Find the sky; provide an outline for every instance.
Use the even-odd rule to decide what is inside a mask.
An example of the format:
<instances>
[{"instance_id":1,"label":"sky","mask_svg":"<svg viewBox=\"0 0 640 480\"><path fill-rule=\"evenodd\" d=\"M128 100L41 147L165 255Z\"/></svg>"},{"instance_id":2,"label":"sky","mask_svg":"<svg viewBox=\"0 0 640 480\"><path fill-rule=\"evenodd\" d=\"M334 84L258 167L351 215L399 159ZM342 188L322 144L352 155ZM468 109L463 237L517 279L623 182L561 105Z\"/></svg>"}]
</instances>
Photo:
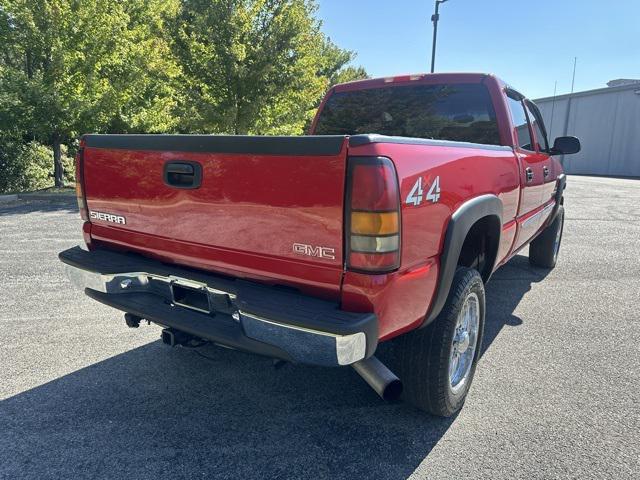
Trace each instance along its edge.
<instances>
[{"instance_id":1,"label":"sky","mask_svg":"<svg viewBox=\"0 0 640 480\"><path fill-rule=\"evenodd\" d=\"M618 78L640 78L640 0L526 0L449 0L440 6L435 72L492 72L531 99L553 96L556 81L558 94L570 93L574 60L577 56L575 91L606 87L606 81ZM434 9L434 0L319 0L318 16L323 22L323 30L338 46L354 51L357 55L354 64L364 66L371 77L391 76L399 74L429 72L433 29L430 19Z\"/></svg>"}]
</instances>

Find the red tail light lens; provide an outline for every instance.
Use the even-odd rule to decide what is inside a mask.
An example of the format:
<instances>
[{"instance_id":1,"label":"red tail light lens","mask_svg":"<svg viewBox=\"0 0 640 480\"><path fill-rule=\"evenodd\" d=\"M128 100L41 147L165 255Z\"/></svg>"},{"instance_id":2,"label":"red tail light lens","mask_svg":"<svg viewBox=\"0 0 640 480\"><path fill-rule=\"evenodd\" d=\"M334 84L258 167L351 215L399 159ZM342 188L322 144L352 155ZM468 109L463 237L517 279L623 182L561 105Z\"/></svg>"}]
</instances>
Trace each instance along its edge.
<instances>
[{"instance_id":1,"label":"red tail light lens","mask_svg":"<svg viewBox=\"0 0 640 480\"><path fill-rule=\"evenodd\" d=\"M80 146L80 147L76 155L75 162L76 195L81 219L88 222L88 215L86 203L86 199L84 194L83 175L83 162L84 146L82 140Z\"/></svg>"},{"instance_id":2,"label":"red tail light lens","mask_svg":"<svg viewBox=\"0 0 640 480\"><path fill-rule=\"evenodd\" d=\"M347 269L371 272L384 272L398 269L400 261L400 204L397 177L393 163L387 157L350 157L347 193L346 235Z\"/></svg>"},{"instance_id":3,"label":"red tail light lens","mask_svg":"<svg viewBox=\"0 0 640 480\"><path fill-rule=\"evenodd\" d=\"M397 184L396 175L390 160L381 157L379 164L356 163L353 167L352 174L352 188L351 207L353 210L376 211L385 211L397 209L398 204L396 182Z\"/></svg>"}]
</instances>

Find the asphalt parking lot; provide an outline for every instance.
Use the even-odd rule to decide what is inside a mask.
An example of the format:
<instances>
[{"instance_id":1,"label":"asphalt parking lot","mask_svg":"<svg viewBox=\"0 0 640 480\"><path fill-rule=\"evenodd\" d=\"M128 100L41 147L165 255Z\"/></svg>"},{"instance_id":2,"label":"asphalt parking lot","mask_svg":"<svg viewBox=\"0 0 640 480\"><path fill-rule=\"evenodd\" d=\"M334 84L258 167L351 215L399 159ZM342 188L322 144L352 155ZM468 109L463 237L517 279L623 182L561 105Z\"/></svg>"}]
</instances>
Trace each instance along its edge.
<instances>
[{"instance_id":1,"label":"asphalt parking lot","mask_svg":"<svg viewBox=\"0 0 640 480\"><path fill-rule=\"evenodd\" d=\"M640 223L640 181L573 176L567 181L565 234L557 268L551 272L530 267L524 251L496 273L488 287L488 316L483 354L469 398L461 413L452 419L433 418L403 404L384 404L352 370L286 365L276 371L269 360L212 346L201 349L201 353L162 346L157 325L127 329L119 312L97 304L70 287L55 254L80 242L80 222L73 202L22 202L0 205L0 417L0 478L130 478L134 479L185 478L337 479L346 478L404 479L409 478L638 478L640 467Z\"/></svg>"}]
</instances>

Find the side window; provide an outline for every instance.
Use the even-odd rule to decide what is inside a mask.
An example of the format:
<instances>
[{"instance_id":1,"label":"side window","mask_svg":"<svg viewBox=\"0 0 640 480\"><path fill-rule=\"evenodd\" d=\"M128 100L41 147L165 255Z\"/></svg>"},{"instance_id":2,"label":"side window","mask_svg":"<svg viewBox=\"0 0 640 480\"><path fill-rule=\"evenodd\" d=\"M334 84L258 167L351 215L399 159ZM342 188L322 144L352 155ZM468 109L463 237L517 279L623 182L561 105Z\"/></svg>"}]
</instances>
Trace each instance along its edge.
<instances>
[{"instance_id":1,"label":"side window","mask_svg":"<svg viewBox=\"0 0 640 480\"><path fill-rule=\"evenodd\" d=\"M522 101L511 97L512 96L507 96L507 98L512 120L517 134L518 145L522 148L526 150L534 151L533 142L531 138L530 132L527 119Z\"/></svg>"},{"instance_id":2,"label":"side window","mask_svg":"<svg viewBox=\"0 0 640 480\"><path fill-rule=\"evenodd\" d=\"M541 117L538 109L531 102L527 101L525 103L528 115L532 123L536 138L536 141L538 145L538 150L542 152L548 151L548 143L547 138L545 133L545 129L542 117Z\"/></svg>"}]
</instances>

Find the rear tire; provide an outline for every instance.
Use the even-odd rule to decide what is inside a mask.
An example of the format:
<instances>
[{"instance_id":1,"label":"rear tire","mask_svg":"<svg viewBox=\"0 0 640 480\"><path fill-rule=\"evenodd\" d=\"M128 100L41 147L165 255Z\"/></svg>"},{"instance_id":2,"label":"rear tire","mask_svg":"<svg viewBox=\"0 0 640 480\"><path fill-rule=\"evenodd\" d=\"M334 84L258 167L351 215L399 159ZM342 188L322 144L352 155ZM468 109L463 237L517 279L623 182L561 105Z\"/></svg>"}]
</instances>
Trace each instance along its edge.
<instances>
[{"instance_id":1,"label":"rear tire","mask_svg":"<svg viewBox=\"0 0 640 480\"><path fill-rule=\"evenodd\" d=\"M562 238L564 219L564 207L560 206L553 222L546 227L544 231L537 236L531 243L529 249L529 260L532 265L549 269L554 268L557 262L558 255Z\"/></svg>"},{"instance_id":2,"label":"rear tire","mask_svg":"<svg viewBox=\"0 0 640 480\"><path fill-rule=\"evenodd\" d=\"M393 340L393 349L394 365L404 386L403 398L418 408L438 416L451 416L462 407L471 384L481 349L485 314L485 298L484 285L480 275L475 269L460 267L456 271L448 297L442 311L434 321L424 328L413 331ZM464 332L465 319L467 319L468 331Z\"/></svg>"}]
</instances>

